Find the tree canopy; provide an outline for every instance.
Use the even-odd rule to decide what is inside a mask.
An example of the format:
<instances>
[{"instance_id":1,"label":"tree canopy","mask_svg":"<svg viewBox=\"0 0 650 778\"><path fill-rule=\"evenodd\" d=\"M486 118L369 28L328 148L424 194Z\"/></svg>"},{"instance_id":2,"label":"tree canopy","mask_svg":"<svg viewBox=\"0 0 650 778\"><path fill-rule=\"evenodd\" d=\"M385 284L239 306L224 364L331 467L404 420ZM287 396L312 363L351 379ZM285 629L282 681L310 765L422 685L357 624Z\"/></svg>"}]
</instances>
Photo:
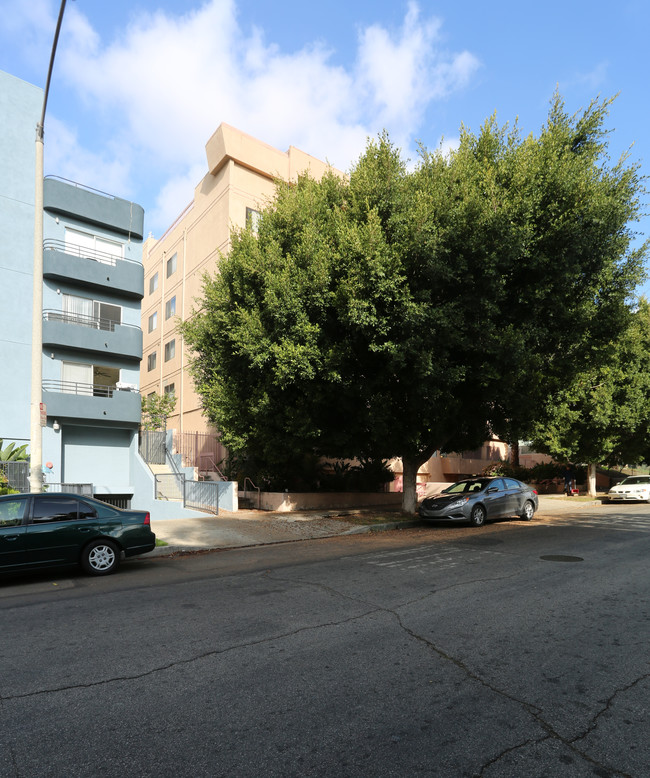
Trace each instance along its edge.
<instances>
[{"instance_id":1,"label":"tree canopy","mask_svg":"<svg viewBox=\"0 0 650 778\"><path fill-rule=\"evenodd\" d=\"M560 461L575 461L595 465L599 463L610 466L650 461L650 306L646 300L642 299L625 332L617 339L608 344L607 354L592 362L567 385L548 397L540 419L534 427L533 438L537 449L548 453Z\"/></svg>"},{"instance_id":2,"label":"tree canopy","mask_svg":"<svg viewBox=\"0 0 650 778\"><path fill-rule=\"evenodd\" d=\"M304 454L373 458L401 457L404 465L404 509L414 511L416 470L438 449L457 450L478 446L491 432L514 436L532 429L547 398L585 369L629 323L628 298L641 277L645 247L633 250L630 223L638 217L640 188L637 167L625 161L609 165L604 125L610 101L594 102L581 115L569 116L557 94L540 135L521 138L516 128L500 127L492 116L476 135L463 127L458 149L448 154L422 148L418 163L410 169L385 134L370 142L346 180L329 172L319 182L302 175L294 185L278 183L274 202L263 212L256 235L250 228L233 232L231 249L214 276L205 278L200 309L180 327L194 354L191 368L206 412L230 450L255 460L271 479L290 470Z\"/></svg>"}]
</instances>

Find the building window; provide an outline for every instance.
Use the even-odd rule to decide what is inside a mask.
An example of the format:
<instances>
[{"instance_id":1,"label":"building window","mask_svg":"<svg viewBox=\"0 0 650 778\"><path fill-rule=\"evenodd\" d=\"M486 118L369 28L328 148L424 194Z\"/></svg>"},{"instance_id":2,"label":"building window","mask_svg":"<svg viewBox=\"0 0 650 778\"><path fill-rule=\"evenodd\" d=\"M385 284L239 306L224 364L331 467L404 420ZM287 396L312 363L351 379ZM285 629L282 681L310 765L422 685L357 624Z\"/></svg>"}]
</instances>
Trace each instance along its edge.
<instances>
[{"instance_id":1,"label":"building window","mask_svg":"<svg viewBox=\"0 0 650 778\"><path fill-rule=\"evenodd\" d=\"M166 277L168 278L176 271L177 267L177 254L175 253L171 258L167 260L166 267Z\"/></svg>"},{"instance_id":2,"label":"building window","mask_svg":"<svg viewBox=\"0 0 650 778\"><path fill-rule=\"evenodd\" d=\"M175 394L175 387L174 383L170 383L170 384L164 386L164 394L167 395L171 394Z\"/></svg>"},{"instance_id":3,"label":"building window","mask_svg":"<svg viewBox=\"0 0 650 778\"><path fill-rule=\"evenodd\" d=\"M93 306L94 316L101 330L115 331L115 325L120 325L122 320L122 308L120 306L99 301L94 301Z\"/></svg>"},{"instance_id":4,"label":"building window","mask_svg":"<svg viewBox=\"0 0 650 778\"><path fill-rule=\"evenodd\" d=\"M247 207L246 210L246 224L247 228L250 228L253 233L257 234L261 217L261 213L253 208Z\"/></svg>"},{"instance_id":5,"label":"building window","mask_svg":"<svg viewBox=\"0 0 650 778\"><path fill-rule=\"evenodd\" d=\"M149 294L151 294L155 291L157 290L158 286L159 275L157 271L150 279L149 282Z\"/></svg>"},{"instance_id":6,"label":"building window","mask_svg":"<svg viewBox=\"0 0 650 778\"><path fill-rule=\"evenodd\" d=\"M87 258L115 266L117 260L123 259L123 244L118 242L70 228L65 228L65 252L72 255Z\"/></svg>"},{"instance_id":7,"label":"building window","mask_svg":"<svg viewBox=\"0 0 650 778\"><path fill-rule=\"evenodd\" d=\"M157 329L157 312L154 312L149 316L148 321L148 332L150 333Z\"/></svg>"},{"instance_id":8,"label":"building window","mask_svg":"<svg viewBox=\"0 0 650 778\"><path fill-rule=\"evenodd\" d=\"M151 371L156 368L156 352L154 351L148 355L147 367L148 371Z\"/></svg>"},{"instance_id":9,"label":"building window","mask_svg":"<svg viewBox=\"0 0 650 778\"><path fill-rule=\"evenodd\" d=\"M176 300L175 296L166 302L165 307L165 319L169 319L176 314Z\"/></svg>"},{"instance_id":10,"label":"building window","mask_svg":"<svg viewBox=\"0 0 650 778\"><path fill-rule=\"evenodd\" d=\"M168 361L174 358L175 354L175 338L165 343L164 356L164 360Z\"/></svg>"}]
</instances>

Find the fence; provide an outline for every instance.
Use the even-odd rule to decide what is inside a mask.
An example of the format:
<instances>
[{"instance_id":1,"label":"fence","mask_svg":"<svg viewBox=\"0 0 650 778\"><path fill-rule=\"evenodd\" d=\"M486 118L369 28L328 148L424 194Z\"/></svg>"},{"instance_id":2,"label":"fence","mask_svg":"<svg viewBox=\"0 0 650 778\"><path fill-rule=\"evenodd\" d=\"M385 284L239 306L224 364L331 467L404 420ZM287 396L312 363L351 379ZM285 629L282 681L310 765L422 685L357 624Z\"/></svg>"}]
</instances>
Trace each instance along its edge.
<instances>
[{"instance_id":1,"label":"fence","mask_svg":"<svg viewBox=\"0 0 650 778\"><path fill-rule=\"evenodd\" d=\"M196 432L175 432L173 443L174 451L181 454L183 467L195 467L203 471L217 471L221 464L227 457L227 450L215 434Z\"/></svg>"},{"instance_id":2,"label":"fence","mask_svg":"<svg viewBox=\"0 0 650 778\"><path fill-rule=\"evenodd\" d=\"M30 487L29 485L30 463L27 461L8 461L6 462L0 462L0 471L7 479L8 486L21 492L29 492Z\"/></svg>"},{"instance_id":3,"label":"fence","mask_svg":"<svg viewBox=\"0 0 650 778\"><path fill-rule=\"evenodd\" d=\"M48 493L52 493L63 492L76 494L89 497L93 497L93 484L91 483L80 484L68 483L51 483L47 482L44 486Z\"/></svg>"},{"instance_id":4,"label":"fence","mask_svg":"<svg viewBox=\"0 0 650 778\"><path fill-rule=\"evenodd\" d=\"M150 464L166 464L165 449L165 445L166 431L147 431L143 430L140 434L139 453L146 462Z\"/></svg>"},{"instance_id":5,"label":"fence","mask_svg":"<svg viewBox=\"0 0 650 778\"><path fill-rule=\"evenodd\" d=\"M219 512L220 496L225 493L229 485L223 482L207 481L190 481L186 480L184 483L184 506L186 507L209 511L218 514Z\"/></svg>"}]
</instances>

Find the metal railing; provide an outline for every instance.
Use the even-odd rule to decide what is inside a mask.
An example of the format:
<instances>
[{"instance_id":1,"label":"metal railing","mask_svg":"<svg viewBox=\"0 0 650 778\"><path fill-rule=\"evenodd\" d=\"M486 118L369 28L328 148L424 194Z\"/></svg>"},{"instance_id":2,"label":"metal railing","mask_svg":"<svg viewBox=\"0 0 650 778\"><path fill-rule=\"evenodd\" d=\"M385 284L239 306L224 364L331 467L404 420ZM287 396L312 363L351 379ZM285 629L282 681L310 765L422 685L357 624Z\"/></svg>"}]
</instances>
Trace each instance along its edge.
<instances>
[{"instance_id":1,"label":"metal railing","mask_svg":"<svg viewBox=\"0 0 650 778\"><path fill-rule=\"evenodd\" d=\"M141 264L134 260L116 255L111 253L74 244L65 241L54 239L48 239L43 242L43 247L44 251L57 251L71 256L75 256L113 266L116 266L117 262L127 262L135 264Z\"/></svg>"},{"instance_id":2,"label":"metal railing","mask_svg":"<svg viewBox=\"0 0 650 778\"><path fill-rule=\"evenodd\" d=\"M52 309L43 310L43 319L47 321L55 321L74 324L87 327L98 330L115 332L116 327L127 327L140 329L137 325L127 324L110 319L54 310Z\"/></svg>"},{"instance_id":3,"label":"metal railing","mask_svg":"<svg viewBox=\"0 0 650 778\"><path fill-rule=\"evenodd\" d=\"M57 175L50 174L44 177L45 179L49 179L61 181L65 183L70 184L77 188L103 196L111 200L120 199L113 195L86 185L73 181Z\"/></svg>"},{"instance_id":4,"label":"metal railing","mask_svg":"<svg viewBox=\"0 0 650 778\"><path fill-rule=\"evenodd\" d=\"M226 483L214 481L196 481L184 480L183 505L186 507L213 512L218 515L221 493L226 491L228 487Z\"/></svg>"},{"instance_id":5,"label":"metal railing","mask_svg":"<svg viewBox=\"0 0 650 778\"><path fill-rule=\"evenodd\" d=\"M246 477L244 479L243 486L244 500L248 499L248 495L247 482L249 483L253 490L257 491L257 507L260 511L261 503L261 492L260 488L253 483L250 478Z\"/></svg>"},{"instance_id":6,"label":"metal railing","mask_svg":"<svg viewBox=\"0 0 650 778\"><path fill-rule=\"evenodd\" d=\"M7 461L5 462L0 462L0 473L6 477L8 486L21 492L29 492L29 483L30 463L27 461Z\"/></svg>"},{"instance_id":7,"label":"metal railing","mask_svg":"<svg viewBox=\"0 0 650 778\"><path fill-rule=\"evenodd\" d=\"M77 484L73 483L52 483L48 482L44 484L44 491L51 493L58 493L63 492L72 493L89 497L93 497L93 483L81 483Z\"/></svg>"},{"instance_id":8,"label":"metal railing","mask_svg":"<svg viewBox=\"0 0 650 778\"><path fill-rule=\"evenodd\" d=\"M155 474L154 478L155 484L155 499L161 500L175 500L184 501L184 475L180 479L173 473L163 473L161 474Z\"/></svg>"},{"instance_id":9,"label":"metal railing","mask_svg":"<svg viewBox=\"0 0 650 778\"><path fill-rule=\"evenodd\" d=\"M139 390L132 388L119 388L114 385L106 385L92 384L80 382L55 380L49 379L42 382L42 387L44 391L56 392L79 395L111 398L116 391L129 391L139 393Z\"/></svg>"}]
</instances>

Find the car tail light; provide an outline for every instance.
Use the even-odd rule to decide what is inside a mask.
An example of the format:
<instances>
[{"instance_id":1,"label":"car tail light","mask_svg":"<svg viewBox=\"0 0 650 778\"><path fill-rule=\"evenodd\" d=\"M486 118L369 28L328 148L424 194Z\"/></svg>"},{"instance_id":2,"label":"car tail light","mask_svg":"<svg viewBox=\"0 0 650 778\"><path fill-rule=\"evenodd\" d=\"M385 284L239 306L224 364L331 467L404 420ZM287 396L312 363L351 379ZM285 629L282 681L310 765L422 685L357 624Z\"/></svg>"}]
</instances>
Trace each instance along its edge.
<instances>
[{"instance_id":1,"label":"car tail light","mask_svg":"<svg viewBox=\"0 0 650 778\"><path fill-rule=\"evenodd\" d=\"M148 512L146 512L144 520L144 525L150 525L150 513Z\"/></svg>"},{"instance_id":2,"label":"car tail light","mask_svg":"<svg viewBox=\"0 0 650 778\"><path fill-rule=\"evenodd\" d=\"M536 495L538 495L538 491L536 489L532 489L533 493Z\"/></svg>"}]
</instances>

